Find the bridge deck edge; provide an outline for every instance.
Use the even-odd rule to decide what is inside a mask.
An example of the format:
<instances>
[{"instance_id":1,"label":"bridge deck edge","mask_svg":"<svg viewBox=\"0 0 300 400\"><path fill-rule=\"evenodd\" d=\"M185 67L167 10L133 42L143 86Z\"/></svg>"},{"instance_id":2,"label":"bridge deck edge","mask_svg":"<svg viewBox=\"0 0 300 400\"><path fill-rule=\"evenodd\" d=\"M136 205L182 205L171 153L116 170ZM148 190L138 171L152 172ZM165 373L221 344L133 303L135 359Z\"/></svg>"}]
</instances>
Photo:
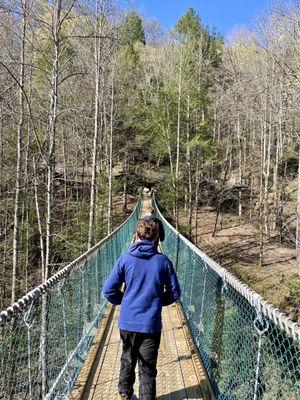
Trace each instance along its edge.
<instances>
[{"instance_id":1,"label":"bridge deck edge","mask_svg":"<svg viewBox=\"0 0 300 400\"><path fill-rule=\"evenodd\" d=\"M192 360L194 365L194 369L197 375L198 380L205 400L217 400L214 393L209 379L203 364L198 350L193 341L191 331L186 319L182 305L180 302L177 302L176 305L178 315L182 322L183 326L183 330L186 341L190 350Z\"/></svg>"},{"instance_id":2,"label":"bridge deck edge","mask_svg":"<svg viewBox=\"0 0 300 400\"><path fill-rule=\"evenodd\" d=\"M85 394L88 390L89 383L92 381L93 375L97 366L97 360L99 360L101 356L104 346L106 335L109 329L115 309L113 305L109 304L106 310L102 320L95 336L91 345L86 359L84 363L81 371L74 385L70 398L70 400L81 400L85 398Z\"/></svg>"}]
</instances>

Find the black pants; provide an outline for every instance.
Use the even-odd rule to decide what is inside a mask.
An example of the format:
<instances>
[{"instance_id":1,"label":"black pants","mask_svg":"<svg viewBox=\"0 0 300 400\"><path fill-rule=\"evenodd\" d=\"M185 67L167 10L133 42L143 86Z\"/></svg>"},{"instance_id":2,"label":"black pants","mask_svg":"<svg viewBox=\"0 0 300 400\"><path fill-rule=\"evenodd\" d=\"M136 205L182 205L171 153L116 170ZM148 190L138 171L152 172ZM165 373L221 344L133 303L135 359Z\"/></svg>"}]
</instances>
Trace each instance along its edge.
<instances>
[{"instance_id":1,"label":"black pants","mask_svg":"<svg viewBox=\"0 0 300 400\"><path fill-rule=\"evenodd\" d=\"M119 380L119 394L131 397L133 394L133 387L135 380L135 368L138 360L139 365L139 378L140 382L139 391L139 400L155 400L156 396L156 379L157 371L156 367L161 334L162 333L139 333L120 330L120 333L123 344L123 350L121 358L121 366Z\"/></svg>"}]
</instances>

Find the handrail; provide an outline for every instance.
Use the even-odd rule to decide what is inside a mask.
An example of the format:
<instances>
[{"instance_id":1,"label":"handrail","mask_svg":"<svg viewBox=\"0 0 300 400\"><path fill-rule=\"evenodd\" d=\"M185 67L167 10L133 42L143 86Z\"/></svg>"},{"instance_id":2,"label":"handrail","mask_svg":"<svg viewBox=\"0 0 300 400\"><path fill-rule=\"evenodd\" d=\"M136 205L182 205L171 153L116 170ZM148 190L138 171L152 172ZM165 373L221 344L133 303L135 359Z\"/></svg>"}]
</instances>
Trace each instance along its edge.
<instances>
[{"instance_id":1,"label":"handrail","mask_svg":"<svg viewBox=\"0 0 300 400\"><path fill-rule=\"evenodd\" d=\"M134 209L127 219L120 225L111 233L101 240L91 248L67 265L60 271L55 274L44 282L33 289L10 306L8 307L0 313L0 327L8 323L16 316L28 310L31 304L41 296L39 295L46 293L65 277L73 270L84 262L88 261L89 258L94 255L96 251L113 237L129 220L136 211L139 204L140 198L136 204Z\"/></svg>"},{"instance_id":2,"label":"handrail","mask_svg":"<svg viewBox=\"0 0 300 400\"><path fill-rule=\"evenodd\" d=\"M300 342L300 325L293 321L282 311L267 301L247 285L243 283L231 273L212 259L197 247L179 232L164 218L157 205L155 197L153 197L153 202L158 215L171 230L198 255L205 261L207 265L219 275L223 280L223 281L228 283L247 300L250 304L258 309L258 311L262 313L270 319L296 341Z\"/></svg>"}]
</instances>

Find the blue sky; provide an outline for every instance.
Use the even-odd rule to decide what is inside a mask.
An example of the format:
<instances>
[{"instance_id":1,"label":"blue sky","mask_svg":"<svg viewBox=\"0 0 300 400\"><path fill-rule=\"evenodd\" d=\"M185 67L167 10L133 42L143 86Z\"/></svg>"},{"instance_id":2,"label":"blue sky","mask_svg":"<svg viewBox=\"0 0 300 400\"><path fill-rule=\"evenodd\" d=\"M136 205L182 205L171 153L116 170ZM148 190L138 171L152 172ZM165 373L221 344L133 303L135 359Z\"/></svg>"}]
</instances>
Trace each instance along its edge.
<instances>
[{"instance_id":1,"label":"blue sky","mask_svg":"<svg viewBox=\"0 0 300 400\"><path fill-rule=\"evenodd\" d=\"M175 25L177 20L189 7L193 7L197 11L203 22L211 27L215 26L219 32L226 36L232 30L237 27L248 23L254 20L257 15L264 10L266 6L270 3L270 0L136 0L130 4L134 4L136 9L148 17L154 18L160 22L163 27L168 29Z\"/></svg>"}]
</instances>

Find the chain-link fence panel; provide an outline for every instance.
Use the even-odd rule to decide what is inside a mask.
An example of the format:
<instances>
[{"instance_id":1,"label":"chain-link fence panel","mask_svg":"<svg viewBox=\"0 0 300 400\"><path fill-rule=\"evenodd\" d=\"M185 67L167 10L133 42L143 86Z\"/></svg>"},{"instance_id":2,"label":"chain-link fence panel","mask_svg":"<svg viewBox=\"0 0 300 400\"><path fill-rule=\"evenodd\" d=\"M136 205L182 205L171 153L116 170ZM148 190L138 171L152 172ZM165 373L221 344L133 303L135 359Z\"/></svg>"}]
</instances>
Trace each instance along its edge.
<instances>
[{"instance_id":1,"label":"chain-link fence panel","mask_svg":"<svg viewBox=\"0 0 300 400\"><path fill-rule=\"evenodd\" d=\"M62 399L68 397L78 376L94 336L104 315L107 303L101 292L102 286L116 261L132 242L135 226L141 211L141 200L139 200L133 213L118 229L86 253L60 271L0 314L0 399Z\"/></svg>"},{"instance_id":2,"label":"chain-link fence panel","mask_svg":"<svg viewBox=\"0 0 300 400\"><path fill-rule=\"evenodd\" d=\"M166 237L162 245L164 251L173 262L178 275L182 290L181 302L192 333L194 342L198 350L215 395L218 400L300 400L300 326L289 319L286 315L264 300L246 285L242 283L230 273L216 263L179 233L164 219L154 200L157 216L163 221Z\"/></svg>"}]
</instances>

